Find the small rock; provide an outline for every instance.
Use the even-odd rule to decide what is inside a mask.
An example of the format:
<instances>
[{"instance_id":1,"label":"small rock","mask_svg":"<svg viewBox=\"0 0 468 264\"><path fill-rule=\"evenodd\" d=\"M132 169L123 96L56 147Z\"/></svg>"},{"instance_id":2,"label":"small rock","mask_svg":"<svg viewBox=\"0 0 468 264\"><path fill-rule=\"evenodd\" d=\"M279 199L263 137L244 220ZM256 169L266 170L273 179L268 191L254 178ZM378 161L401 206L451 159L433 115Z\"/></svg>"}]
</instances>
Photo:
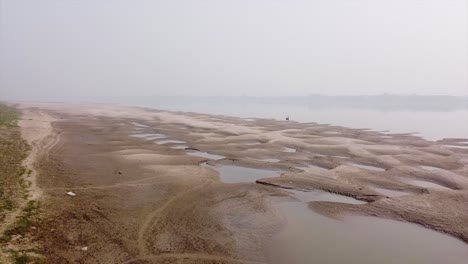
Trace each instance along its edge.
<instances>
[{"instance_id":1,"label":"small rock","mask_svg":"<svg viewBox=\"0 0 468 264\"><path fill-rule=\"evenodd\" d=\"M74 197L77 195L73 192L69 191L70 192L65 193L70 196Z\"/></svg>"}]
</instances>

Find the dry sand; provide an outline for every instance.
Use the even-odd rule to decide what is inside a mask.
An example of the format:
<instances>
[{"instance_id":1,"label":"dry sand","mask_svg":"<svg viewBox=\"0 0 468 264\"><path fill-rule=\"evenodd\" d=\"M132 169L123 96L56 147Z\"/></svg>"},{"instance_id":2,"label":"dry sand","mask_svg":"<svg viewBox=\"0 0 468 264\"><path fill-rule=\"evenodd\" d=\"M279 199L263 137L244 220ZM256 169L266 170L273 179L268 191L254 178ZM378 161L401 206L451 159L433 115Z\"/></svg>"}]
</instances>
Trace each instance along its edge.
<instances>
[{"instance_id":1,"label":"dry sand","mask_svg":"<svg viewBox=\"0 0 468 264\"><path fill-rule=\"evenodd\" d=\"M468 242L468 209L468 151L462 138L432 142L408 134L392 135L377 132L316 124L266 120L247 121L240 118L159 111L148 109L104 105L24 104L23 109L31 120L22 124L25 130L24 137L33 144L39 140L43 142L37 153L33 155L38 184L43 193L45 220L40 229L39 241L43 244L47 263L265 263L264 246L269 237L276 233L282 224L282 217L271 204L270 197L286 195L282 188L307 190L318 189L353 197L370 203L363 205L356 205L327 202L312 202L308 207L324 214L335 217L350 213L377 216L412 222L456 236ZM208 159L191 156L184 150L172 149L173 144L159 145L147 140L128 136L137 133L158 133L167 135L169 139L185 141L189 147L227 157L209 164L232 164L241 166L279 170L283 173L280 177L267 178L252 182L229 184L221 182L216 171L199 165ZM400 197L385 197L376 188L403 191L410 195ZM410 184L412 180L428 181L447 188L430 188ZM301 170L308 165L314 165L324 169ZM76 197L65 196L66 191L76 192ZM279 162L266 162L261 159L279 159ZM42 136L33 131L48 131ZM355 164L371 166L366 169ZM297 149L287 153L287 148ZM87 251L79 250L86 245Z\"/></svg>"}]
</instances>

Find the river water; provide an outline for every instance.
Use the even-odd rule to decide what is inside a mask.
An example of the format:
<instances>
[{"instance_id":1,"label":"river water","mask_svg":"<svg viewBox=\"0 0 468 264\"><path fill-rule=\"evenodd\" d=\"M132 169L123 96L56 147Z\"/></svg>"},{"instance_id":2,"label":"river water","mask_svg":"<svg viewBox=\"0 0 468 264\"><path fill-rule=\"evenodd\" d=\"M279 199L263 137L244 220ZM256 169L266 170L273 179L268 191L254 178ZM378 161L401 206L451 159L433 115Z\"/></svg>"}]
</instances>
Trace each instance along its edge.
<instances>
[{"instance_id":1,"label":"river water","mask_svg":"<svg viewBox=\"0 0 468 264\"><path fill-rule=\"evenodd\" d=\"M351 198L317 191L306 193L293 191L300 201L277 202L276 205L285 217L286 224L283 230L273 237L268 245L267 255L271 264L316 264L328 263L345 264L400 264L404 263L413 264L438 264L442 263L459 264L465 264L468 258L468 246L462 241L445 234L430 230L414 224L372 217L352 216L347 216L342 220L332 219L319 214L309 209L306 202L315 201L331 201L345 203L359 204L360 202Z\"/></svg>"},{"instance_id":2,"label":"river water","mask_svg":"<svg viewBox=\"0 0 468 264\"><path fill-rule=\"evenodd\" d=\"M292 120L302 122L314 122L354 128L367 128L380 131L385 130L396 133L416 132L421 136L430 140L436 140L444 138L468 138L468 97L457 97L435 96L430 97L412 96L362 96L358 97L334 96L309 96L307 97L168 97L144 97L106 98L94 99L96 101L138 106L144 106L163 110L180 111L233 116L245 118L269 118L283 120L288 116Z\"/></svg>"}]
</instances>

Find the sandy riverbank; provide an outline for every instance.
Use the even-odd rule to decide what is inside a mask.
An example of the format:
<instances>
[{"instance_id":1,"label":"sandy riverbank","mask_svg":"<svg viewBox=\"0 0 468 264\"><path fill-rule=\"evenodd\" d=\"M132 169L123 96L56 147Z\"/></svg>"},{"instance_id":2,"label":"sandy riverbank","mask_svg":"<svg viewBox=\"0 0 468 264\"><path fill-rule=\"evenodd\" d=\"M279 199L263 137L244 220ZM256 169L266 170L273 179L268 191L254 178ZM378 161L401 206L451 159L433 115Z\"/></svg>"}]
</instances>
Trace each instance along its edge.
<instances>
[{"instance_id":1,"label":"sandy riverbank","mask_svg":"<svg viewBox=\"0 0 468 264\"><path fill-rule=\"evenodd\" d=\"M349 214L372 215L417 223L452 235L468 241L468 211L464 207L468 201L468 150L464 140L450 140L432 142L410 135L396 135L311 123L307 124L272 120L247 120L238 118L104 105L24 104L23 109L28 115L24 137L31 140L41 135L30 131L45 131L54 136L41 148L34 165L37 175L37 183L43 193L45 219L39 237L44 246L47 263L81 262L86 263L229 263L263 263L267 260L264 254L265 241L277 232L283 223L281 215L270 202L272 196L286 196L285 188L308 190L319 189L352 197L371 203L359 205L315 201L308 204L311 209L333 217ZM214 170L200 165L206 158L188 155L187 150L170 148L178 144L157 144L144 138L131 135L146 134L164 134L166 139L183 141L189 147L226 157L217 161L208 161L213 165L236 165L254 168L281 171L282 176L232 184L224 184ZM381 189L405 192L405 196L389 197ZM422 186L420 181L436 183L440 188ZM76 197L65 196L66 191L76 192Z\"/></svg>"}]
</instances>

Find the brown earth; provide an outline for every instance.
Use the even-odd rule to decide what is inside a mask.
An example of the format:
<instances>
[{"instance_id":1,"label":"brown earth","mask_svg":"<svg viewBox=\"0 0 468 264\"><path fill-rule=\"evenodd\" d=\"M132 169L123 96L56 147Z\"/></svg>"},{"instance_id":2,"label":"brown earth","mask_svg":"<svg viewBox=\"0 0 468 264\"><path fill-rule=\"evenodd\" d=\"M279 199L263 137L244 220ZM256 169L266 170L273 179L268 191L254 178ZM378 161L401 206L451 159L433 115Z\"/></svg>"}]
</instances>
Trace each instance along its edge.
<instances>
[{"instance_id":1,"label":"brown earth","mask_svg":"<svg viewBox=\"0 0 468 264\"><path fill-rule=\"evenodd\" d=\"M158 111L149 109L93 105L32 104L23 106L24 113L32 115L21 125L31 131L46 131L40 124L52 124L41 152L35 157L38 186L42 193L44 221L38 228L38 242L42 243L47 263L265 263L264 244L283 225L281 215L271 204L269 197L286 195L282 188L307 190L320 189L371 202L364 205L317 202L309 204L312 209L333 216L349 213L373 215L418 223L456 236L468 242L468 230L464 224L468 221L468 150L463 139L432 142L407 134L391 135L377 132L309 123L300 123L258 119L253 121L230 117ZM231 164L248 167L280 170L283 174L279 177L262 179L255 182L227 184L220 181L216 171L199 165L208 159L188 155L186 150L171 149L172 144L158 145L151 141L129 135L142 133L162 133L173 139L185 141L187 146L227 157L209 164ZM375 187L406 192L410 195L399 197L387 197L377 191ZM423 180L445 186L446 190L416 186L409 180ZM355 163L379 167L384 170L377 171L356 167ZM308 165L315 165L321 168L300 169ZM296 152L284 152L286 147L296 149ZM272 158L281 160L277 162L261 161ZM66 196L68 191L76 193L76 197Z\"/></svg>"}]
</instances>

